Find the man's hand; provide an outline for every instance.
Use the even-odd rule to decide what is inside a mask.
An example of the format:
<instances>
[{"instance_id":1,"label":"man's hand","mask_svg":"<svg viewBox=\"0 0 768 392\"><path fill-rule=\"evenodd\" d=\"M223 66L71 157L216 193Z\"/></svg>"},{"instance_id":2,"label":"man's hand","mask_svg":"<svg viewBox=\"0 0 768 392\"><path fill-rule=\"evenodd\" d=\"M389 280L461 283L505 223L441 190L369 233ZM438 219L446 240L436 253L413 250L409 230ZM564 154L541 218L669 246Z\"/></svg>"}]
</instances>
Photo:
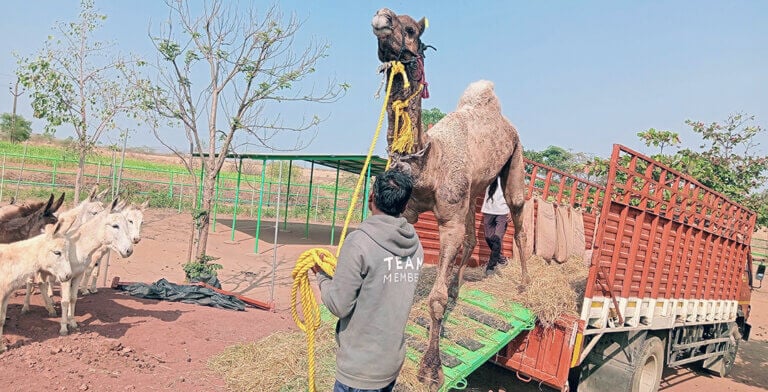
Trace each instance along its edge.
<instances>
[{"instance_id":1,"label":"man's hand","mask_svg":"<svg viewBox=\"0 0 768 392\"><path fill-rule=\"evenodd\" d=\"M321 270L320 266L317 264L315 264L311 269L315 275L316 274ZM320 260L324 262L324 259L325 255L321 253L319 253L318 256L320 259Z\"/></svg>"}]
</instances>

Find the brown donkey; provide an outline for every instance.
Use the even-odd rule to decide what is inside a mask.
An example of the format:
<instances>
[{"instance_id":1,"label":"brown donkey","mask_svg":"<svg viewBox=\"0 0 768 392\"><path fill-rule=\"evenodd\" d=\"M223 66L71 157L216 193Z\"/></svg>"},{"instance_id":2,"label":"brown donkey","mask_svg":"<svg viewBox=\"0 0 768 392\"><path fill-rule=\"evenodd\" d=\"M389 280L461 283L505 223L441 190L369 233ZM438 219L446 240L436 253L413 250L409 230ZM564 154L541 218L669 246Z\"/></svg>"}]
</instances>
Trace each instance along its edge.
<instances>
[{"instance_id":1,"label":"brown donkey","mask_svg":"<svg viewBox=\"0 0 768 392\"><path fill-rule=\"evenodd\" d=\"M15 204L0 207L0 243L10 243L30 238L40 234L46 224L55 224L58 220L55 214L63 203L65 195L63 192L56 202L52 193L47 202L35 202L28 204L23 204L19 205Z\"/></svg>"}]
</instances>

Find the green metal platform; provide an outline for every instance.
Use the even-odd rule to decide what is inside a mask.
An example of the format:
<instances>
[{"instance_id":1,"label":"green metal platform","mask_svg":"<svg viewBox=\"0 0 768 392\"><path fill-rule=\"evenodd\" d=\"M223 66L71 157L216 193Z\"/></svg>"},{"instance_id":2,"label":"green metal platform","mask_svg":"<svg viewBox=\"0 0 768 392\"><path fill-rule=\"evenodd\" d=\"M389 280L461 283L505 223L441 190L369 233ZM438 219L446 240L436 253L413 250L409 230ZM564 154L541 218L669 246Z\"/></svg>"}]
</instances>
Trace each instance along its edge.
<instances>
[{"instance_id":1,"label":"green metal platform","mask_svg":"<svg viewBox=\"0 0 768 392\"><path fill-rule=\"evenodd\" d=\"M466 389L466 378L473 372L491 358L522 332L533 329L536 318L531 311L520 305L512 306L512 311L503 311L492 305L497 301L492 295L475 289L461 291L457 303L446 317L440 343L445 382L441 390L446 392L452 389ZM406 328L408 344L407 359L418 364L426 348L426 341L428 337L429 320L421 318L410 321ZM454 331L461 329L461 334Z\"/></svg>"}]
</instances>

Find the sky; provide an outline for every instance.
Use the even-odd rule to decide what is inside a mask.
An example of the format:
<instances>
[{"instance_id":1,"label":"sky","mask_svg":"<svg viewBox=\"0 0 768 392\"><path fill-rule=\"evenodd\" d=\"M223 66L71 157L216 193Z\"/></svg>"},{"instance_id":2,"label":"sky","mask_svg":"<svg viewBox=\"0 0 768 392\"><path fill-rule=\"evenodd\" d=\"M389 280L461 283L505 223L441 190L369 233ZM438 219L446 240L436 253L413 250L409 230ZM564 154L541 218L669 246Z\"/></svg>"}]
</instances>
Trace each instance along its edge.
<instances>
[{"instance_id":1,"label":"sky","mask_svg":"<svg viewBox=\"0 0 768 392\"><path fill-rule=\"evenodd\" d=\"M422 36L422 41L438 49L427 52L425 64L431 97L423 102L423 109L437 108L444 112L453 111L462 92L470 82L484 78L493 82L505 116L517 127L525 150L542 150L552 145L607 158L614 142L648 153L656 153L642 144L636 134L651 127L679 132L685 145L696 148L700 142L685 124L686 119L708 122L723 121L732 113L741 112L757 116L756 124L768 129L768 1L450 1L288 1L276 3L282 12L305 21L296 38L299 45L312 39L329 43L329 56L320 61L311 81L322 84L332 79L351 85L345 96L336 103L275 108L275 113L286 119L315 114L325 119L301 154L365 154L374 134L382 101L373 97L380 84L375 38L369 25L376 10L385 6L400 14L429 18L429 27ZM79 3L73 0L0 1L0 12L4 17L0 29L0 86L6 89L15 79L16 61L13 54L32 55L41 48L56 21L76 21ZM98 37L115 42L115 50L152 60L157 58L148 34L169 16L167 6L160 0L117 1L96 0L96 7L108 17ZM161 147L148 130L137 127L128 145ZM274 3L263 1L231 1L232 7L265 9ZM163 131L176 146L188 145L179 129ZM19 98L19 114L32 118L28 93ZM11 94L5 89L0 96L0 112L11 112ZM291 146L295 141L292 136L275 140L277 147ZM768 154L768 138L762 134L760 151ZM375 153L385 155L385 140L379 140ZM33 119L34 131L42 131L43 120ZM56 132L61 138L72 134L64 126ZM250 147L247 152L269 152L264 148ZM105 142L116 140L117 135L107 135Z\"/></svg>"}]
</instances>

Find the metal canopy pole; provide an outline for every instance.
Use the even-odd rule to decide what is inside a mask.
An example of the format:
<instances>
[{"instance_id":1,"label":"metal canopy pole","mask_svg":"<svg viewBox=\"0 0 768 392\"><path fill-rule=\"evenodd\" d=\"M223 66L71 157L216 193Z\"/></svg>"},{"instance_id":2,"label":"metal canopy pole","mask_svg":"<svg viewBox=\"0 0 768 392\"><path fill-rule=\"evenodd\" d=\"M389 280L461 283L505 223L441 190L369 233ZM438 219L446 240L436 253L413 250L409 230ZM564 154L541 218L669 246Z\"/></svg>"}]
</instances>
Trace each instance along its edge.
<instances>
[{"instance_id":1,"label":"metal canopy pole","mask_svg":"<svg viewBox=\"0 0 768 392\"><path fill-rule=\"evenodd\" d=\"M265 179L266 169L266 158L262 158L262 166L260 182L260 195L257 213L257 222L256 227L255 238L254 253L258 253L258 249L260 233L263 201L263 195Z\"/></svg>"},{"instance_id":2,"label":"metal canopy pole","mask_svg":"<svg viewBox=\"0 0 768 392\"><path fill-rule=\"evenodd\" d=\"M277 262L277 256L279 220L280 219L279 212L280 212L282 171L282 161L280 161L279 175L278 180L278 192L276 204L276 212L274 233L273 248L272 273L271 279L270 296L270 303L274 304L274 291L276 274Z\"/></svg>"},{"instance_id":3,"label":"metal canopy pole","mask_svg":"<svg viewBox=\"0 0 768 392\"><path fill-rule=\"evenodd\" d=\"M290 190L292 175L291 177L292 169L292 160L289 160L288 176L287 181L287 186L286 199L284 219L284 230L287 230L288 210L290 198ZM281 168L282 166L282 161L281 163Z\"/></svg>"},{"instance_id":4,"label":"metal canopy pole","mask_svg":"<svg viewBox=\"0 0 768 392\"><path fill-rule=\"evenodd\" d=\"M365 178L364 193L364 198L362 202L362 220L366 219L368 212L368 203L370 184L370 178L371 164L367 168L367 173Z\"/></svg>"},{"instance_id":5,"label":"metal canopy pole","mask_svg":"<svg viewBox=\"0 0 768 392\"><path fill-rule=\"evenodd\" d=\"M239 202L239 197L241 180L242 162L242 158L240 158L238 165L237 177L235 195L235 201L234 203L233 214L231 232L231 241L234 242L237 217Z\"/></svg>"},{"instance_id":6,"label":"metal canopy pole","mask_svg":"<svg viewBox=\"0 0 768 392\"><path fill-rule=\"evenodd\" d=\"M337 210L338 190L339 180L340 166L340 162L337 161L336 169L336 178L334 192L334 196L333 209L332 218L331 233L330 240L330 244L332 247L334 243L335 227L335 221Z\"/></svg>"},{"instance_id":7,"label":"metal canopy pole","mask_svg":"<svg viewBox=\"0 0 768 392\"><path fill-rule=\"evenodd\" d=\"M308 195L307 204L307 210L305 226L305 238L309 238L309 221L311 209L311 205L313 185L313 183L314 161L311 161L311 165L310 178Z\"/></svg>"}]
</instances>

